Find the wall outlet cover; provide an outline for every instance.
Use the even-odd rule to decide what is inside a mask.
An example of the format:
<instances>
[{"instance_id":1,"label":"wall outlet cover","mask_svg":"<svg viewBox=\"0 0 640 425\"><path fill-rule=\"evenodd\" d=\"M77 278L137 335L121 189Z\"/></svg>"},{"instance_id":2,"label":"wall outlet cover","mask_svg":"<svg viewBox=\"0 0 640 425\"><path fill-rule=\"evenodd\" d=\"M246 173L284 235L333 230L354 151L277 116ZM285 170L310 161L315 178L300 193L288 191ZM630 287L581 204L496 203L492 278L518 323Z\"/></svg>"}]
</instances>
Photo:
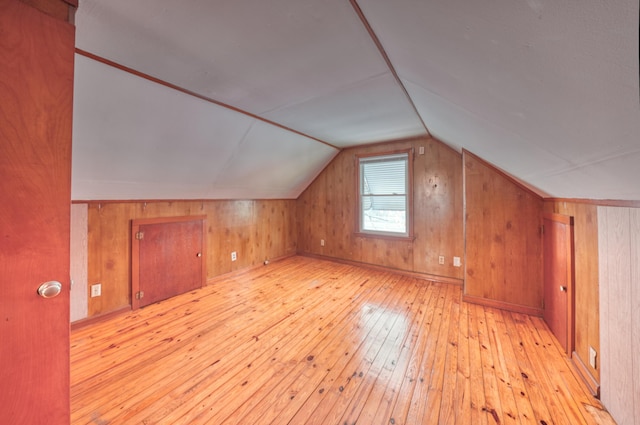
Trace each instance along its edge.
<instances>
[{"instance_id":1,"label":"wall outlet cover","mask_svg":"<svg viewBox=\"0 0 640 425\"><path fill-rule=\"evenodd\" d=\"M596 350L592 347L590 345L589 350L589 363L592 368L596 369L596 362L597 354Z\"/></svg>"}]
</instances>

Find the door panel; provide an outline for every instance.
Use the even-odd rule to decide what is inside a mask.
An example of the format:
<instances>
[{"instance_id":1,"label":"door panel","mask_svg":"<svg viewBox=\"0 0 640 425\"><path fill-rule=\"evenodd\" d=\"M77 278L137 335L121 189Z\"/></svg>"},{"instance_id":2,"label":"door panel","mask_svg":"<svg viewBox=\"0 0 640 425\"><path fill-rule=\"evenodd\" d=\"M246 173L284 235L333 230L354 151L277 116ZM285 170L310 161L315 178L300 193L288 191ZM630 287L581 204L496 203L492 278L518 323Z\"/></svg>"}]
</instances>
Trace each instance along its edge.
<instances>
[{"instance_id":1,"label":"door panel","mask_svg":"<svg viewBox=\"0 0 640 425\"><path fill-rule=\"evenodd\" d=\"M572 269L572 227L570 217L553 214L546 214L544 220L544 318L549 327L567 353L571 352L573 346L571 327L571 297L573 292Z\"/></svg>"},{"instance_id":2,"label":"door panel","mask_svg":"<svg viewBox=\"0 0 640 425\"><path fill-rule=\"evenodd\" d=\"M204 277L202 264L205 258L202 254L203 250L203 220L194 220L176 222L139 225L139 230L143 236L139 241L139 291L143 293L139 306L141 307L202 287Z\"/></svg>"},{"instance_id":3,"label":"door panel","mask_svg":"<svg viewBox=\"0 0 640 425\"><path fill-rule=\"evenodd\" d=\"M71 139L73 77L74 27L50 17L17 0L0 0L0 204L0 392L0 424L69 424L69 262ZM44 299L36 291L42 283L52 280L62 282L62 291L57 297Z\"/></svg>"}]
</instances>

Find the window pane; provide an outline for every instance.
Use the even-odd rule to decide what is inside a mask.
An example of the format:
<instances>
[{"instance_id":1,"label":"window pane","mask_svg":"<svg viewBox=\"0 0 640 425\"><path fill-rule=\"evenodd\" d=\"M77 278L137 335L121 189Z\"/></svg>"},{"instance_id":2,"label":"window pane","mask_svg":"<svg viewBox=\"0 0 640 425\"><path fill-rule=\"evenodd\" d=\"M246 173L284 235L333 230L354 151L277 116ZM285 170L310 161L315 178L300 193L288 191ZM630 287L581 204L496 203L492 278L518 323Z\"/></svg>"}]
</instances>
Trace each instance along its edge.
<instances>
[{"instance_id":1,"label":"window pane","mask_svg":"<svg viewBox=\"0 0 640 425\"><path fill-rule=\"evenodd\" d=\"M404 207L402 210L374 209L363 210L363 230L402 233L406 233L406 213ZM403 198L402 203L407 202Z\"/></svg>"},{"instance_id":2,"label":"window pane","mask_svg":"<svg viewBox=\"0 0 640 425\"><path fill-rule=\"evenodd\" d=\"M406 159L401 159L397 160L389 160L385 162L363 162L361 169L363 177L366 183L365 188L368 191L364 194L406 194Z\"/></svg>"},{"instance_id":3,"label":"window pane","mask_svg":"<svg viewBox=\"0 0 640 425\"><path fill-rule=\"evenodd\" d=\"M404 153L400 154L365 158L360 158L360 182L361 192L360 196L361 216L361 231L387 232L407 234L407 219L408 155Z\"/></svg>"},{"instance_id":4,"label":"window pane","mask_svg":"<svg viewBox=\"0 0 640 425\"><path fill-rule=\"evenodd\" d=\"M363 195L363 209L368 210L370 209L375 210L404 211L406 208L406 195Z\"/></svg>"}]
</instances>

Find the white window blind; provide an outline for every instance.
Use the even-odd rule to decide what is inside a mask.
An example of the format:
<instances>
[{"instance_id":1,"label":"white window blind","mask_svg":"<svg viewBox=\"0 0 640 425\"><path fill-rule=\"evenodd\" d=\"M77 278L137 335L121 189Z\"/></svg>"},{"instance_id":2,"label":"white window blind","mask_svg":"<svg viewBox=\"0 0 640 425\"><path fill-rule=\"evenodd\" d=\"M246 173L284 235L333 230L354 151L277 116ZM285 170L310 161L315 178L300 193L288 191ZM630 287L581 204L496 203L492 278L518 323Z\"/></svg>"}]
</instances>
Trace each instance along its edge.
<instances>
[{"instance_id":1,"label":"white window blind","mask_svg":"<svg viewBox=\"0 0 640 425\"><path fill-rule=\"evenodd\" d=\"M360 190L360 232L389 233L404 235L408 235L408 216L407 212L408 206L408 199L407 192L409 187L408 158L408 153L359 158Z\"/></svg>"}]
</instances>

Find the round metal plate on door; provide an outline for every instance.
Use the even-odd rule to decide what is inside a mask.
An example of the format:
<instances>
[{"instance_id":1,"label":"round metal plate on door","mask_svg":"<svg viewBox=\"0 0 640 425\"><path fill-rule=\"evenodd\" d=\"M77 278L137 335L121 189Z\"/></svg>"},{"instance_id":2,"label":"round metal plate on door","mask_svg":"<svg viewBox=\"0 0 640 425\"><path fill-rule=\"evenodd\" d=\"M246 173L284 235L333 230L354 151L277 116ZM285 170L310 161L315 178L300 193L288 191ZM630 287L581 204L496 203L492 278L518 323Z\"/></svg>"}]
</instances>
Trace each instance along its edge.
<instances>
[{"instance_id":1,"label":"round metal plate on door","mask_svg":"<svg viewBox=\"0 0 640 425\"><path fill-rule=\"evenodd\" d=\"M49 281L42 284L38 289L38 294L44 298L52 298L56 296L61 292L62 286L61 282L55 281Z\"/></svg>"}]
</instances>

